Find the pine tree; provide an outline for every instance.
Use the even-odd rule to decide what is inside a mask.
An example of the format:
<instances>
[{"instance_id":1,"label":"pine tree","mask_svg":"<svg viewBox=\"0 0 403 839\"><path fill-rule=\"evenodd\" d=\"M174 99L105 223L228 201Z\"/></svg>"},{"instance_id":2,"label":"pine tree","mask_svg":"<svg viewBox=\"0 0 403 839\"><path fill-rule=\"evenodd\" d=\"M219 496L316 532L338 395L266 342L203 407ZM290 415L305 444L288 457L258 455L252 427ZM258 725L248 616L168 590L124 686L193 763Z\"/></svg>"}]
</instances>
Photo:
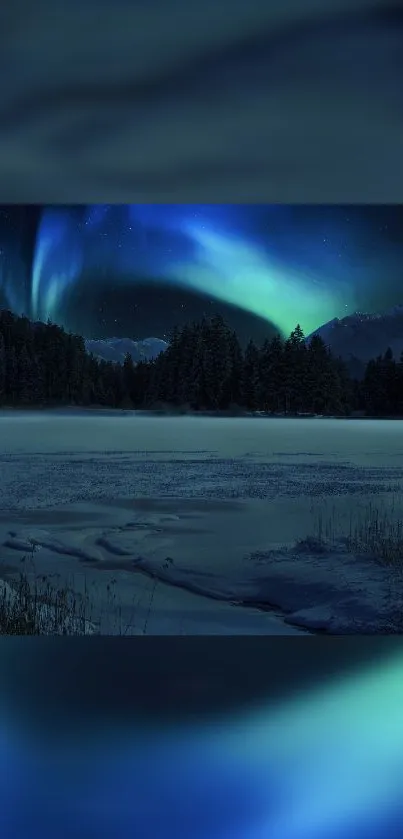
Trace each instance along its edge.
<instances>
[{"instance_id":1,"label":"pine tree","mask_svg":"<svg viewBox=\"0 0 403 839\"><path fill-rule=\"evenodd\" d=\"M195 396L195 388L197 392L197 383L194 377L196 365L195 355L198 344L198 324L194 324L183 327L176 342L174 337L173 350L169 357L170 363L169 379L170 397L168 400L174 404L185 406L191 403ZM166 352L172 348L170 346Z\"/></svg>"},{"instance_id":2,"label":"pine tree","mask_svg":"<svg viewBox=\"0 0 403 839\"><path fill-rule=\"evenodd\" d=\"M6 355L4 339L3 335L0 331L0 405L5 401L6 393Z\"/></svg>"},{"instance_id":3,"label":"pine tree","mask_svg":"<svg viewBox=\"0 0 403 839\"><path fill-rule=\"evenodd\" d=\"M304 410L306 402L307 370L307 352L304 338L304 334L299 324L291 333L290 336L285 342L283 356L283 375L282 379L281 390L283 401L283 409L286 414L300 412Z\"/></svg>"},{"instance_id":4,"label":"pine tree","mask_svg":"<svg viewBox=\"0 0 403 839\"><path fill-rule=\"evenodd\" d=\"M332 361L337 373L340 385L340 412L344 415L349 415L355 407L356 399L356 392L353 380L349 378L347 367L343 360L341 358L337 358Z\"/></svg>"},{"instance_id":5,"label":"pine tree","mask_svg":"<svg viewBox=\"0 0 403 839\"><path fill-rule=\"evenodd\" d=\"M206 341L207 327L207 322L204 320L199 323L193 323L193 348L188 380L186 384L187 401L192 409L197 410L205 409L208 404L208 399L206 385L206 376L204 362L204 353Z\"/></svg>"},{"instance_id":6,"label":"pine tree","mask_svg":"<svg viewBox=\"0 0 403 839\"><path fill-rule=\"evenodd\" d=\"M282 341L280 335L276 335L270 340L266 340L263 345L260 353L259 368L259 406L263 411L270 412L278 412L282 410L281 395L281 390L284 374L284 346Z\"/></svg>"},{"instance_id":7,"label":"pine tree","mask_svg":"<svg viewBox=\"0 0 403 839\"><path fill-rule=\"evenodd\" d=\"M146 401L149 393L152 382L152 377L154 364L141 361L136 365L135 372L135 381L134 404L136 407L140 407L150 403ZM155 364L160 360L157 357Z\"/></svg>"},{"instance_id":8,"label":"pine tree","mask_svg":"<svg viewBox=\"0 0 403 839\"><path fill-rule=\"evenodd\" d=\"M229 357L229 375L227 380L224 385L224 402L226 407L237 407L242 405L242 385L243 367L244 361L241 347L235 331L231 331L228 337Z\"/></svg>"},{"instance_id":9,"label":"pine tree","mask_svg":"<svg viewBox=\"0 0 403 839\"><path fill-rule=\"evenodd\" d=\"M204 386L209 407L217 410L227 407L225 403L225 391L231 372L230 337L229 330L221 316L216 315L210 321L203 333L201 350L203 362Z\"/></svg>"},{"instance_id":10,"label":"pine tree","mask_svg":"<svg viewBox=\"0 0 403 839\"><path fill-rule=\"evenodd\" d=\"M9 344L5 349L5 370L6 374L5 389L6 397L10 399L12 404L16 404L18 393L18 368L16 351L14 345Z\"/></svg>"},{"instance_id":11,"label":"pine tree","mask_svg":"<svg viewBox=\"0 0 403 839\"><path fill-rule=\"evenodd\" d=\"M155 360L153 381L154 389L154 401L173 405L177 403L178 399L178 385L180 377L179 367L181 363L182 357L181 346L182 332L178 327L173 330L171 341L165 353Z\"/></svg>"},{"instance_id":12,"label":"pine tree","mask_svg":"<svg viewBox=\"0 0 403 839\"><path fill-rule=\"evenodd\" d=\"M244 405L248 410L253 411L257 409L259 404L259 352L253 340L250 340L245 351L242 380L242 401Z\"/></svg>"},{"instance_id":13,"label":"pine tree","mask_svg":"<svg viewBox=\"0 0 403 839\"><path fill-rule=\"evenodd\" d=\"M329 411L329 406L332 401L332 391L336 387L337 380L332 369L327 348L321 337L315 334L310 341L307 356L307 389L306 393L307 397L308 410L314 413L319 414L325 413Z\"/></svg>"},{"instance_id":14,"label":"pine tree","mask_svg":"<svg viewBox=\"0 0 403 839\"><path fill-rule=\"evenodd\" d=\"M363 406L367 414L372 415L370 414L378 413L380 407L382 409L382 394L380 390L379 361L380 360L370 359L367 364L364 377L361 388L361 393L363 402Z\"/></svg>"},{"instance_id":15,"label":"pine tree","mask_svg":"<svg viewBox=\"0 0 403 839\"><path fill-rule=\"evenodd\" d=\"M135 369L132 357L130 353L127 353L123 364L123 378L125 391L125 395L129 403L133 403L135 388Z\"/></svg>"},{"instance_id":16,"label":"pine tree","mask_svg":"<svg viewBox=\"0 0 403 839\"><path fill-rule=\"evenodd\" d=\"M66 358L65 362L66 378L66 398L69 404L79 403L81 397L82 377L85 354L86 356L84 342L79 341L79 337L68 333L65 344L65 354Z\"/></svg>"},{"instance_id":17,"label":"pine tree","mask_svg":"<svg viewBox=\"0 0 403 839\"><path fill-rule=\"evenodd\" d=\"M37 401L36 396L36 384L34 376L34 366L32 356L30 356L25 345L23 345L17 357L17 366L16 395L17 401L23 404L28 404Z\"/></svg>"},{"instance_id":18,"label":"pine tree","mask_svg":"<svg viewBox=\"0 0 403 839\"><path fill-rule=\"evenodd\" d=\"M382 377L384 384L385 401L384 410L386 415L396 415L398 412L398 408L400 400L399 386L398 371L396 362L394 358L392 349L389 347L385 353L382 363Z\"/></svg>"}]
</instances>

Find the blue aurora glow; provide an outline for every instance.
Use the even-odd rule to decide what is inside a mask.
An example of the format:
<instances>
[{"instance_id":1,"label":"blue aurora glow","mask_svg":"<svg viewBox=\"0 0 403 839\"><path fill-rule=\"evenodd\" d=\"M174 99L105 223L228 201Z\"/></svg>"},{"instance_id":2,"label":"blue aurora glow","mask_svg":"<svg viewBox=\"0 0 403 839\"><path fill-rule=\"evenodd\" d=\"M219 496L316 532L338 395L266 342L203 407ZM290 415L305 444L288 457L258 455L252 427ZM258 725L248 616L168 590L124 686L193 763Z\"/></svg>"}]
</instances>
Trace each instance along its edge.
<instances>
[{"instance_id":1,"label":"blue aurora glow","mask_svg":"<svg viewBox=\"0 0 403 839\"><path fill-rule=\"evenodd\" d=\"M19 735L17 721L8 710L8 724L0 739L0 777L2 797L0 816L2 839L46 839L95 836L99 839L141 837L145 839L382 839L395 839L403 834L403 655L396 655L373 666L357 667L354 673L305 692L287 703L257 708L248 714L218 719L213 723L194 723L186 729L177 727L158 732L126 730L123 744L114 726L99 733L99 740L86 748L71 741L68 753L56 742L53 750Z\"/></svg>"},{"instance_id":2,"label":"blue aurora glow","mask_svg":"<svg viewBox=\"0 0 403 839\"><path fill-rule=\"evenodd\" d=\"M132 205L98 205L82 208L45 208L39 225L30 281L30 299L27 314L34 319L50 320L66 325L69 294L79 285L91 292L91 285L106 276L113 277L114 282L135 287L136 283L156 281L193 291L238 307L268 320L287 335L298 319L306 333L335 316L342 316L354 309L358 269L355 265L355 284L351 282L352 242L347 254L341 248L341 225L334 213L330 220L334 234L331 246L324 247L329 220L301 223L301 212L285 207L176 206ZM2 283L2 289L13 308L21 311L25 307L17 291Z\"/></svg>"},{"instance_id":3,"label":"blue aurora glow","mask_svg":"<svg viewBox=\"0 0 403 839\"><path fill-rule=\"evenodd\" d=\"M58 322L64 295L68 287L78 281L83 265L83 253L76 226L66 211L55 209L47 209L43 214L39 227L32 270L31 293L31 314L34 319L51 319Z\"/></svg>"}]
</instances>

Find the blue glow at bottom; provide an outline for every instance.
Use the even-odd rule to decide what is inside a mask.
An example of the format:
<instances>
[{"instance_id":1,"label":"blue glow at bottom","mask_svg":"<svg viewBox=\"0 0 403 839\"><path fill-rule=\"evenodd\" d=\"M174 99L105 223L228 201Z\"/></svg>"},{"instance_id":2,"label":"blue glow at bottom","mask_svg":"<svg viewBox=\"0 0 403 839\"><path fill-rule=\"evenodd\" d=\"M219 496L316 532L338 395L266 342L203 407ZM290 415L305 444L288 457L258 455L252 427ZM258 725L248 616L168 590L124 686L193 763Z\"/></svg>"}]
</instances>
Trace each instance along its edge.
<instances>
[{"instance_id":1,"label":"blue glow at bottom","mask_svg":"<svg viewBox=\"0 0 403 839\"><path fill-rule=\"evenodd\" d=\"M17 720L11 717L0 738L1 770L0 836L4 839L49 839L71 837L130 839L307 839L375 839L403 835L403 656L396 657L369 669L357 668L355 673L310 691L287 703L257 708L251 713L219 719L213 725L204 723L147 734L138 730L127 731L124 745L114 734L113 720L110 730L99 732L98 742L71 744L68 751L55 742L53 749L21 735Z\"/></svg>"}]
</instances>

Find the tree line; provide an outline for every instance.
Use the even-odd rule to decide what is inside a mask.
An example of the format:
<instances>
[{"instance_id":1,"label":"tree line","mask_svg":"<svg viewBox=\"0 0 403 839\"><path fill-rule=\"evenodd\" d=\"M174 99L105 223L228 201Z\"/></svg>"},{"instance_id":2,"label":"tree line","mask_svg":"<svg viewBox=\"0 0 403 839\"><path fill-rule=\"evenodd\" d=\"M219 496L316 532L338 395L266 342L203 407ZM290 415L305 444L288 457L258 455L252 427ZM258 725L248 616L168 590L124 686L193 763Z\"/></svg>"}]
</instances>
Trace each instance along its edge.
<instances>
[{"instance_id":1,"label":"tree line","mask_svg":"<svg viewBox=\"0 0 403 839\"><path fill-rule=\"evenodd\" d=\"M84 339L52 323L34 322L3 309L0 313L0 404L18 406L64 405L147 408L176 408L200 411L258 411L283 414L314 414L348 416L356 410L375 416L403 415L403 356L396 362L390 349L382 356L369 362L362 382L351 378L343 361L334 357L319 336L314 336L308 343L299 324L285 340L278 335L265 341L260 348L251 340L243 350L236 334L219 315L174 330L168 348L153 361L134 363L129 354L122 365L101 360L86 352Z\"/></svg>"}]
</instances>

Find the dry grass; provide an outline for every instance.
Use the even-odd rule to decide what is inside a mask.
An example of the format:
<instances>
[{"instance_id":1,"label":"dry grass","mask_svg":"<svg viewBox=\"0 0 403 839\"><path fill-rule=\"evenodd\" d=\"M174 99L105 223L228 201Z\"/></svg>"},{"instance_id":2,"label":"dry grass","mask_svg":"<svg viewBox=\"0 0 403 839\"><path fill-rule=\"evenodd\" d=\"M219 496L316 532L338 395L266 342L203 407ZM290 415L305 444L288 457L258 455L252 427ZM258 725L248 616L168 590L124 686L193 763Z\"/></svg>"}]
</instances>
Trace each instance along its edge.
<instances>
[{"instance_id":1,"label":"dry grass","mask_svg":"<svg viewBox=\"0 0 403 839\"><path fill-rule=\"evenodd\" d=\"M403 519L394 519L385 511L381 511L369 504L364 521L355 526L347 541L349 547L353 552L370 554L380 560L383 564L403 569Z\"/></svg>"},{"instance_id":2,"label":"dry grass","mask_svg":"<svg viewBox=\"0 0 403 839\"><path fill-rule=\"evenodd\" d=\"M38 575L35 568L33 547L31 555L23 557L21 561L23 568L17 577L13 576L9 583L0 579L0 635L85 635L100 634L100 622L94 619L91 601L91 592L86 586L83 594L77 593L73 581L69 584L55 584L54 576ZM117 579L113 579L106 587L106 597L108 614L114 614L113 634L119 635L136 634L147 634L149 621L152 611L157 580L153 581L147 613L142 627L136 627L137 609L138 604L134 603L132 613L128 621L124 622L116 591Z\"/></svg>"},{"instance_id":3,"label":"dry grass","mask_svg":"<svg viewBox=\"0 0 403 839\"><path fill-rule=\"evenodd\" d=\"M68 585L60 588L54 586L47 577L28 573L25 568L25 564L30 562L34 570L33 556L21 559L24 569L10 583L2 581L0 585L0 635L80 635L93 634L96 630L88 615L86 598L78 596Z\"/></svg>"},{"instance_id":4,"label":"dry grass","mask_svg":"<svg viewBox=\"0 0 403 839\"><path fill-rule=\"evenodd\" d=\"M376 503L370 503L358 512L350 513L348 526L342 527L336 515L335 508L329 513L324 514L321 510L314 515L314 539L320 544L343 542L351 553L369 555L385 565L397 570L403 570L403 499L397 494L392 500L392 504L386 505L380 501Z\"/></svg>"}]
</instances>

